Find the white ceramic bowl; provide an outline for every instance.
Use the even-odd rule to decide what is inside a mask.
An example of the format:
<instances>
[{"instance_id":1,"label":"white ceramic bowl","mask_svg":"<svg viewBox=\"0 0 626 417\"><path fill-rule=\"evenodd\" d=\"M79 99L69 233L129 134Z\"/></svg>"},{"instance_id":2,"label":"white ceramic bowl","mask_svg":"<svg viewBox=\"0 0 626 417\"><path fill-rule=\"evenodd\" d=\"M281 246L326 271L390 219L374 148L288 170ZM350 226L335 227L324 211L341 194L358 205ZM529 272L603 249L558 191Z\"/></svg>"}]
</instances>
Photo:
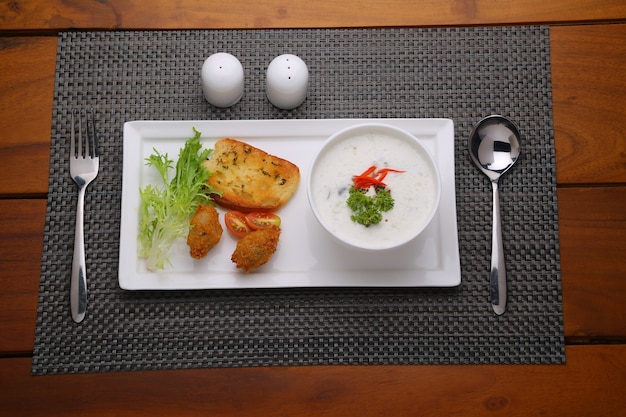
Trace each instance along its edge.
<instances>
[{"instance_id":1,"label":"white ceramic bowl","mask_svg":"<svg viewBox=\"0 0 626 417\"><path fill-rule=\"evenodd\" d=\"M436 163L426 148L410 133L390 125L377 123L366 123L353 126L340 131L329 137L313 160L307 182L307 194L311 208L320 224L336 239L352 247L370 250L388 250L405 244L415 239L429 224L438 208L441 191L441 181ZM349 190L353 183L353 177L360 174L374 164L378 169L387 168L405 171L401 173L389 172L383 180L394 199L394 207L383 214L382 222L366 227L350 219L353 211L347 205Z\"/></svg>"}]
</instances>

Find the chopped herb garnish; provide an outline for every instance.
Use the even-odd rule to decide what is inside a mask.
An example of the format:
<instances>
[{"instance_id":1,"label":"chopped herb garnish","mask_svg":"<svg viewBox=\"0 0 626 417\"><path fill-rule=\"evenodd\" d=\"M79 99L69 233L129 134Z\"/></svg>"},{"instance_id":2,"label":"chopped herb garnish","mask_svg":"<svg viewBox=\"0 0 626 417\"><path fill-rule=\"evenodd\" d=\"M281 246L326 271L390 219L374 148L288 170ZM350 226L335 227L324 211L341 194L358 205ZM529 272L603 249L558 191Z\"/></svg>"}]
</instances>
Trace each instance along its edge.
<instances>
[{"instance_id":1,"label":"chopped herb garnish","mask_svg":"<svg viewBox=\"0 0 626 417\"><path fill-rule=\"evenodd\" d=\"M401 173L405 171L388 168L377 170L375 166L371 166L361 174L353 177L353 184L350 188L347 204L352 211L351 220L360 224L366 227L382 222L382 213L391 210L394 206L394 200L389 190L383 180L390 172ZM367 193L373 187L374 193Z\"/></svg>"},{"instance_id":2,"label":"chopped herb garnish","mask_svg":"<svg viewBox=\"0 0 626 417\"><path fill-rule=\"evenodd\" d=\"M365 189L358 189L352 186L349 191L349 197L347 201L348 206L352 211L351 220L360 224L366 227L382 222L382 213L391 210L394 205L394 200L389 190L382 187L376 187L376 191L374 195L367 195Z\"/></svg>"}]
</instances>

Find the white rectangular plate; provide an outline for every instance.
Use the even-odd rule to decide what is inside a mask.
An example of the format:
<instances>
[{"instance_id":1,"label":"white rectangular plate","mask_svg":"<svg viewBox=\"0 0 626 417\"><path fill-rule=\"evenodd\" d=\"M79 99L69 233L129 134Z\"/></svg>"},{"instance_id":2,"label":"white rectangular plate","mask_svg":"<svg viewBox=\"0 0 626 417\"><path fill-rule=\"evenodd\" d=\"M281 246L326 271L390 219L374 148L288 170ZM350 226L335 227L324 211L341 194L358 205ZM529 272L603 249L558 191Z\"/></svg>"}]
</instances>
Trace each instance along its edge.
<instances>
[{"instance_id":1,"label":"white rectangular plate","mask_svg":"<svg viewBox=\"0 0 626 417\"><path fill-rule=\"evenodd\" d=\"M119 286L126 290L231 289L256 288L321 287L446 287L460 285L460 267L456 211L454 164L454 133L452 119L322 119L316 120L186 121L136 121L124 123L123 184L119 268ZM212 148L217 139L229 137L243 141L299 165L301 175L300 185L291 200L277 212L282 220L279 246L271 260L258 270L246 274L237 269L230 259L237 240L225 230L219 243L202 261L190 258L184 238L172 247L169 266L164 271L152 272L147 270L144 261L137 256L138 210L140 203L139 189L150 183L159 184L155 168L145 166L145 159L156 149L176 160L186 140L193 135L192 127L202 132L202 142L205 148ZM397 249L377 253L356 251L341 245L328 235L315 218L308 204L306 185L309 169L315 154L328 137L343 128L364 122L380 122L400 127L414 134L434 156L441 174L442 188L440 207L431 224L417 239ZM222 221L224 210L218 209Z\"/></svg>"}]
</instances>

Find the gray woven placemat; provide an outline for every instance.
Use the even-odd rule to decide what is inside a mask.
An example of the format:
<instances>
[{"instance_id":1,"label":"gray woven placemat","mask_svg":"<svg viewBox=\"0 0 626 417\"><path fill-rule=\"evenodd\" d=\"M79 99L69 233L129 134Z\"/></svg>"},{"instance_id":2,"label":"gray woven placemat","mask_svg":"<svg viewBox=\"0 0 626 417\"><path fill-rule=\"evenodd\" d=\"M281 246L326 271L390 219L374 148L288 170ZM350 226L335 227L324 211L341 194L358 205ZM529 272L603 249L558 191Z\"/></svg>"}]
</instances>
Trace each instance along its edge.
<instances>
[{"instance_id":1,"label":"gray woven placemat","mask_svg":"<svg viewBox=\"0 0 626 417\"><path fill-rule=\"evenodd\" d=\"M565 359L562 314L549 55L549 29L545 27L494 27L486 28L112 32L70 32L59 36L51 150L49 190L33 367L33 374L45 374L181 368L340 364L475 364L562 363ZM451 118L455 124L456 186L462 284L453 289L378 289L374 288L127 292L119 289L117 276L120 220L123 122L140 119L155 120L305 118L356 118L361 117ZM523 137L523 158L501 182L501 201L509 276L509 308L505 316L495 317L488 302L487 272L489 268L491 225L491 190L487 181L470 162L466 152L466 139L474 123L493 112L509 116L519 124ZM90 276L87 320L78 326L71 321L68 299L77 188L68 175L69 110L73 106L92 106L98 111L101 137L101 171L87 192L86 234ZM218 50L232 53L241 59L247 79L244 99L232 108L221 110L206 104L199 86L199 71L204 58ZM264 95L264 71L272 58L283 53L299 54L310 67L310 94L304 105L292 111L277 110Z\"/></svg>"}]
</instances>

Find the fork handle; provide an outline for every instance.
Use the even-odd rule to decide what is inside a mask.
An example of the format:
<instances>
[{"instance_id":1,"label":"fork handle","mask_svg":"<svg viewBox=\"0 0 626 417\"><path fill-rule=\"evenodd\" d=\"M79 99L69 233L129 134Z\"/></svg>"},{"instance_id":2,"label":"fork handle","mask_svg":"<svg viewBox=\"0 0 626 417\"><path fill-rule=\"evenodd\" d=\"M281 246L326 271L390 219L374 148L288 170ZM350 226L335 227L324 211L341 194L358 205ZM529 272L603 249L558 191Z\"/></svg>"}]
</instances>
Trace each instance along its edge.
<instances>
[{"instance_id":1,"label":"fork handle","mask_svg":"<svg viewBox=\"0 0 626 417\"><path fill-rule=\"evenodd\" d=\"M84 208L85 186L79 188L76 218L74 248L70 287L70 301L72 318L76 323L80 323L85 317L87 300L87 289L86 268L84 242L84 228L83 224L84 214Z\"/></svg>"}]
</instances>

